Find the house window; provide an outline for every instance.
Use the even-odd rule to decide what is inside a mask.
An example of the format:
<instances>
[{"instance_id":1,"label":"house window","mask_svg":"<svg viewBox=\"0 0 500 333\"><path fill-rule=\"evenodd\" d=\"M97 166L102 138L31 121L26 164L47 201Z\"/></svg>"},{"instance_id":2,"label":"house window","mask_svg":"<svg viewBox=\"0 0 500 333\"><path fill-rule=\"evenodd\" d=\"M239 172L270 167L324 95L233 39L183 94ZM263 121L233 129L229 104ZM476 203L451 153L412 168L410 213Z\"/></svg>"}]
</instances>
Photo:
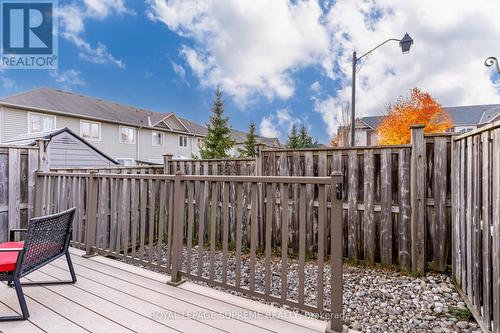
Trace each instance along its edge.
<instances>
[{"instance_id":1,"label":"house window","mask_svg":"<svg viewBox=\"0 0 500 333\"><path fill-rule=\"evenodd\" d=\"M29 133L45 132L46 131L54 130L56 126L56 116L34 113L29 112L28 115L28 129Z\"/></svg>"},{"instance_id":2,"label":"house window","mask_svg":"<svg viewBox=\"0 0 500 333\"><path fill-rule=\"evenodd\" d=\"M120 164L118 165L125 166L131 166L135 165L135 163L134 159L128 158L117 158L116 161Z\"/></svg>"},{"instance_id":3,"label":"house window","mask_svg":"<svg viewBox=\"0 0 500 333\"><path fill-rule=\"evenodd\" d=\"M135 144L135 129L131 127L126 127L120 126L120 143L133 144Z\"/></svg>"},{"instance_id":4,"label":"house window","mask_svg":"<svg viewBox=\"0 0 500 333\"><path fill-rule=\"evenodd\" d=\"M155 146L161 146L163 143L163 133L154 131L152 133L152 145Z\"/></svg>"},{"instance_id":5,"label":"house window","mask_svg":"<svg viewBox=\"0 0 500 333\"><path fill-rule=\"evenodd\" d=\"M202 148L203 146L203 140L202 138L198 138L197 141L198 148Z\"/></svg>"},{"instance_id":6,"label":"house window","mask_svg":"<svg viewBox=\"0 0 500 333\"><path fill-rule=\"evenodd\" d=\"M181 135L179 135L179 147L187 147L188 145L188 140L187 136Z\"/></svg>"},{"instance_id":7,"label":"house window","mask_svg":"<svg viewBox=\"0 0 500 333\"><path fill-rule=\"evenodd\" d=\"M90 140L99 141L101 140L101 124L97 122L93 122L82 120L81 121L81 136L86 139Z\"/></svg>"}]
</instances>

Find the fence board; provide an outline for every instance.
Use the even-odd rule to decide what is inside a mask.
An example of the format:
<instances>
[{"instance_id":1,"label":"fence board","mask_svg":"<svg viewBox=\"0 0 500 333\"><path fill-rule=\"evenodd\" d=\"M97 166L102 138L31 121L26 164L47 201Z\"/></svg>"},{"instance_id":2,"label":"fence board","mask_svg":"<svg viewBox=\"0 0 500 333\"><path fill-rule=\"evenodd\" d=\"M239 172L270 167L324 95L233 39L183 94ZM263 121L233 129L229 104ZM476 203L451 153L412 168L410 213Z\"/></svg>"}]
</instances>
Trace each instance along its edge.
<instances>
[{"instance_id":1,"label":"fence board","mask_svg":"<svg viewBox=\"0 0 500 333\"><path fill-rule=\"evenodd\" d=\"M500 275L498 261L500 254L500 129L500 121L488 127L479 129L460 136L453 141L453 156L452 163L456 168L453 174L453 190L458 192L453 197L454 209L459 210L453 212L453 261L455 281L482 330L486 332L500 333Z\"/></svg>"}]
</instances>

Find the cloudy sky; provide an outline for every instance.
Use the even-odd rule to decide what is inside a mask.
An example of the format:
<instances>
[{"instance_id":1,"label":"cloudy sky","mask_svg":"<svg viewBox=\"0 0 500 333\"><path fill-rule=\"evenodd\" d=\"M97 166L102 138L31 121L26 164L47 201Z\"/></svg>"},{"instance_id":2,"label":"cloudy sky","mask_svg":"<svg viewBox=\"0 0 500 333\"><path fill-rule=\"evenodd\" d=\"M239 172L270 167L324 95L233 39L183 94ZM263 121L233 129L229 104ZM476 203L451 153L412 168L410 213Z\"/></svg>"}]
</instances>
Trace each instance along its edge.
<instances>
[{"instance_id":1,"label":"cloudy sky","mask_svg":"<svg viewBox=\"0 0 500 333\"><path fill-rule=\"evenodd\" d=\"M410 53L403 55L396 42L387 44L366 58L358 72L357 109L360 116L384 114L388 104L416 86L431 93L443 106L500 103L500 77L482 64L488 56L500 56L500 0L414 0L341 0L337 1L235 0L59 0L59 70L5 70L0 73L1 97L40 86L49 86L164 112L174 112L201 123L207 120L214 88L218 86L222 89L233 128L245 130L252 119L262 135L284 137L292 123L305 123L320 142L328 142L341 120L341 110L350 99L351 59L353 49L361 54L387 38L401 38L407 31L415 41Z\"/></svg>"}]
</instances>

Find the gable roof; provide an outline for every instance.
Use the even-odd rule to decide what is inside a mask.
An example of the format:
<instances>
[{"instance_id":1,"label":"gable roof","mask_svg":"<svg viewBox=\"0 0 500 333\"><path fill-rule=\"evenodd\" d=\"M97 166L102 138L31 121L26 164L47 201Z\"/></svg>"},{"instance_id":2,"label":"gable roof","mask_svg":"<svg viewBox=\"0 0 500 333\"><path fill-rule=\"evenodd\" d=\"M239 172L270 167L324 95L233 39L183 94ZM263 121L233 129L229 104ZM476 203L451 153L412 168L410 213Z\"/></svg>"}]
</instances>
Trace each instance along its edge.
<instances>
[{"instance_id":1,"label":"gable roof","mask_svg":"<svg viewBox=\"0 0 500 333\"><path fill-rule=\"evenodd\" d=\"M500 116L500 104L490 104L486 105L475 105L465 106L443 107L444 111L448 112L448 113L452 119L454 126L477 125L482 125L491 122ZM359 119L372 129L376 129L385 116L367 116Z\"/></svg>"},{"instance_id":2,"label":"gable roof","mask_svg":"<svg viewBox=\"0 0 500 333\"><path fill-rule=\"evenodd\" d=\"M165 119L173 115L180 121L190 134L201 136L205 136L207 132L206 126L198 124L194 122L178 116L174 113L161 113L131 106L60 90L43 87L11 96L1 99L0 103L10 104L15 106L32 108L55 112L60 112L86 118L138 126L151 127ZM274 144L278 138L270 138L258 136L257 140L259 143ZM238 142L243 142L244 138L240 141L242 132L246 136L246 132L231 130L231 136ZM185 131L169 130L178 133L182 133Z\"/></svg>"},{"instance_id":3,"label":"gable roof","mask_svg":"<svg viewBox=\"0 0 500 333\"><path fill-rule=\"evenodd\" d=\"M48 131L33 133L22 134L14 137L4 142L9 144L23 146L32 146L36 145L36 140L42 139L46 139L50 141L52 138L64 132L66 132L74 137L111 162L116 165L120 164L115 160L91 144L86 140L66 127L62 128Z\"/></svg>"}]
</instances>

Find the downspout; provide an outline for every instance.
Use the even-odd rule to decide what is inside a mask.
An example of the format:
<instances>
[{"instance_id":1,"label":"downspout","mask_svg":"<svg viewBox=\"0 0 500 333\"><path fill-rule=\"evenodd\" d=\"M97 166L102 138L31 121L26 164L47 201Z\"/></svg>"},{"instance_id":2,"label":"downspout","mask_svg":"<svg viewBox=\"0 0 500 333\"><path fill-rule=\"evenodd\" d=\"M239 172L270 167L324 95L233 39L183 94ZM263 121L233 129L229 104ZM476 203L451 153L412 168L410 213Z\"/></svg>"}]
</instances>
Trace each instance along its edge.
<instances>
[{"instance_id":1,"label":"downspout","mask_svg":"<svg viewBox=\"0 0 500 333\"><path fill-rule=\"evenodd\" d=\"M144 127L142 126L143 125L139 126L139 128L137 132L136 147L136 161L140 160L139 153L139 146L140 130ZM141 125L143 122L144 121L140 121Z\"/></svg>"}]
</instances>

